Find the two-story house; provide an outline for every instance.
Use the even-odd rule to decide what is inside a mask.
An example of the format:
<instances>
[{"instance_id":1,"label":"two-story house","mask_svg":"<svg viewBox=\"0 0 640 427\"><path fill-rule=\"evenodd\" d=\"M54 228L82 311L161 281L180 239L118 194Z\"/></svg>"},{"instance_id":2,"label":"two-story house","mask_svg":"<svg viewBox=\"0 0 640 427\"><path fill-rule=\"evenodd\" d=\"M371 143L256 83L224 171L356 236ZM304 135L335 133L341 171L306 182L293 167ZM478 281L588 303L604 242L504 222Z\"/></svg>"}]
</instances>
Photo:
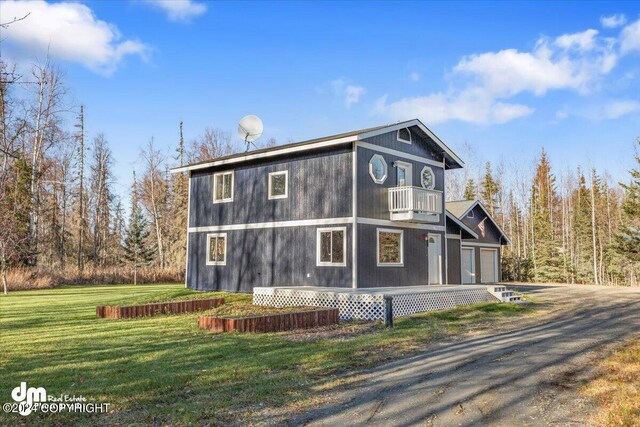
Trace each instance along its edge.
<instances>
[{"instance_id":1,"label":"two-story house","mask_svg":"<svg viewBox=\"0 0 640 427\"><path fill-rule=\"evenodd\" d=\"M189 198L186 285L194 289L250 292L254 287L277 286L310 286L362 288L457 283L462 283L461 254L464 240L477 239L479 234L445 209L445 170L464 167L463 161L418 119L404 122L355 131L312 140L232 155L173 169L173 172L187 172L189 176Z\"/></svg>"}]
</instances>

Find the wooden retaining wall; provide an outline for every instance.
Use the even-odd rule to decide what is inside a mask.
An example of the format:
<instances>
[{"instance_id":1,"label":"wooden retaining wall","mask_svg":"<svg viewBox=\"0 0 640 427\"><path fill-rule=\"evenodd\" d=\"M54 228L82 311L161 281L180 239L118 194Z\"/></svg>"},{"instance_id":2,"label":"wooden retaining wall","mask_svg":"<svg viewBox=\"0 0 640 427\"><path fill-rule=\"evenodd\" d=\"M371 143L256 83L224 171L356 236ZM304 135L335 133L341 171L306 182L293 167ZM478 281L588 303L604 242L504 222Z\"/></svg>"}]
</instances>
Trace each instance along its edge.
<instances>
[{"instance_id":1,"label":"wooden retaining wall","mask_svg":"<svg viewBox=\"0 0 640 427\"><path fill-rule=\"evenodd\" d=\"M217 317L209 315L203 315L199 317L198 324L199 328L208 329L217 332L252 332L256 333L269 332L277 332L298 329L307 329L337 324L339 320L339 312L337 308L318 308L320 309L306 311L285 313L252 317L240 318L233 318Z\"/></svg>"},{"instance_id":2,"label":"wooden retaining wall","mask_svg":"<svg viewBox=\"0 0 640 427\"><path fill-rule=\"evenodd\" d=\"M96 313L97 317L102 318L116 319L154 316L158 314L173 314L186 313L206 310L214 308L224 304L224 298L212 298L206 299L189 300L172 302L165 302L126 306L96 306Z\"/></svg>"}]
</instances>

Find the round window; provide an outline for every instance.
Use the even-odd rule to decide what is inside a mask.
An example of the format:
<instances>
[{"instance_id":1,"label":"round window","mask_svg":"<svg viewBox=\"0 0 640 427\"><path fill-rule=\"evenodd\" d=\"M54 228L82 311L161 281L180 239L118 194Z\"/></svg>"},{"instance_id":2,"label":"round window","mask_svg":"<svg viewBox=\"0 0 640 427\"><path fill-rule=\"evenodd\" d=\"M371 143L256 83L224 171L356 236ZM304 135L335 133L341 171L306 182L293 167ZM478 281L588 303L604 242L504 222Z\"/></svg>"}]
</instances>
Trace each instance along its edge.
<instances>
[{"instance_id":1,"label":"round window","mask_svg":"<svg viewBox=\"0 0 640 427\"><path fill-rule=\"evenodd\" d=\"M431 190L435 188L435 177L434 173L430 167L425 167L422 169L421 174L421 184L423 188Z\"/></svg>"},{"instance_id":2,"label":"round window","mask_svg":"<svg viewBox=\"0 0 640 427\"><path fill-rule=\"evenodd\" d=\"M375 154L371 159L369 163L369 173L375 183L382 184L386 180L387 176L387 163L381 155Z\"/></svg>"}]
</instances>

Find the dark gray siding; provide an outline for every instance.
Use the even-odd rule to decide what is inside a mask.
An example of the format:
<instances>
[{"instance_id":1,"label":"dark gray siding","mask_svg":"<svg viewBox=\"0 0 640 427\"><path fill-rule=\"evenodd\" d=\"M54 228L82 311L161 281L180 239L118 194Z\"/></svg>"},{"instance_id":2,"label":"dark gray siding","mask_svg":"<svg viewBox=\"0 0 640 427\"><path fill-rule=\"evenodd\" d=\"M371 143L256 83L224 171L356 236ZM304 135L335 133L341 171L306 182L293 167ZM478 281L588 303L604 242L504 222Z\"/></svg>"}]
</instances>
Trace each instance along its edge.
<instances>
[{"instance_id":1,"label":"dark gray siding","mask_svg":"<svg viewBox=\"0 0 640 427\"><path fill-rule=\"evenodd\" d=\"M477 226L486 216L482 208L477 206L472 209L473 214L473 218L470 218L466 215L460 220L478 235L478 239L469 240L479 243L486 243L497 244L501 243L501 233L489 219L484 221L485 229L485 237L483 237Z\"/></svg>"},{"instance_id":2,"label":"dark gray siding","mask_svg":"<svg viewBox=\"0 0 640 427\"><path fill-rule=\"evenodd\" d=\"M434 148L438 145L426 135L421 135L419 128L414 126L410 130L412 134L412 143L410 144L404 143L397 140L396 132L391 132L364 139L362 140L366 142L384 147L427 158L437 162L442 162L443 158L442 154L437 154Z\"/></svg>"},{"instance_id":3,"label":"dark gray siding","mask_svg":"<svg viewBox=\"0 0 640 427\"><path fill-rule=\"evenodd\" d=\"M446 230L447 234L451 234L460 235L460 228L457 224L450 220L446 220Z\"/></svg>"},{"instance_id":4,"label":"dark gray siding","mask_svg":"<svg viewBox=\"0 0 640 427\"><path fill-rule=\"evenodd\" d=\"M191 178L190 227L268 222L341 217L351 216L352 206L352 150L349 145L331 150L309 153L264 161L264 160L193 172ZM229 203L213 203L213 173L234 170L234 201ZM284 199L268 200L268 173L288 169L288 198Z\"/></svg>"},{"instance_id":5,"label":"dark gray siding","mask_svg":"<svg viewBox=\"0 0 640 427\"><path fill-rule=\"evenodd\" d=\"M428 260L426 235L433 232L425 230L388 226L381 227L367 224L358 224L358 287L364 288L375 287L410 286L419 286L428 284ZM377 228L402 229L404 233L403 239L404 267L377 267ZM444 246L444 235L441 241ZM444 247L440 250L444 253Z\"/></svg>"},{"instance_id":6,"label":"dark gray siding","mask_svg":"<svg viewBox=\"0 0 640 427\"><path fill-rule=\"evenodd\" d=\"M447 239L447 258L448 284L461 284L461 266L460 251L461 243L460 239Z\"/></svg>"},{"instance_id":7,"label":"dark gray siding","mask_svg":"<svg viewBox=\"0 0 640 427\"><path fill-rule=\"evenodd\" d=\"M347 262L345 267L316 267L316 239L317 229L325 226L314 226L225 231L228 240L226 266L206 266L206 246L207 232L190 233L187 285L192 288L200 290L222 290L238 292L251 292L255 286L315 286L352 287L352 255L351 243L352 237L351 224L345 224L346 230L346 257Z\"/></svg>"},{"instance_id":8,"label":"dark gray siding","mask_svg":"<svg viewBox=\"0 0 640 427\"><path fill-rule=\"evenodd\" d=\"M394 155L379 152L360 147L359 146L357 154L357 181L358 185L357 194L357 212L360 217L390 220L390 215L388 201L388 189L398 185L397 181L396 168L392 165L398 160L412 164L413 186L420 186L420 172L424 166L429 166L433 170L436 181L435 189L443 192L444 186L444 175L443 168L437 166L429 165ZM369 162L375 154L381 155L387 161L387 180L382 184L378 184L374 182L369 174ZM429 223L433 225L444 225L444 214L440 214L440 222ZM397 142L397 144L404 145L403 143Z\"/></svg>"}]
</instances>

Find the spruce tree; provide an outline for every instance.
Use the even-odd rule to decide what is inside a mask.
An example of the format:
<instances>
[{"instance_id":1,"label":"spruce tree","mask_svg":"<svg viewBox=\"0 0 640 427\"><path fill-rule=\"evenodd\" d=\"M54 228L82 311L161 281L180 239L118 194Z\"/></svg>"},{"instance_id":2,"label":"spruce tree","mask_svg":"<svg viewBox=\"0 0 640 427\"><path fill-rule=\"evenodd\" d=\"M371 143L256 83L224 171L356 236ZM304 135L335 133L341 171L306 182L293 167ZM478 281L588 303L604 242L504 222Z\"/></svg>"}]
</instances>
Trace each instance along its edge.
<instances>
[{"instance_id":1,"label":"spruce tree","mask_svg":"<svg viewBox=\"0 0 640 427\"><path fill-rule=\"evenodd\" d=\"M547 282L555 282L563 280L562 269L562 261L558 247L558 243L554 239L552 222L551 220L553 201L557 199L555 187L555 178L551 171L550 163L543 149L537 166L531 193L531 214L532 228L534 275L536 281Z\"/></svg>"},{"instance_id":2,"label":"spruce tree","mask_svg":"<svg viewBox=\"0 0 640 427\"><path fill-rule=\"evenodd\" d=\"M464 199L467 200L474 200L477 198L475 181L474 181L472 177L471 179L467 180L464 193Z\"/></svg>"},{"instance_id":3,"label":"spruce tree","mask_svg":"<svg viewBox=\"0 0 640 427\"><path fill-rule=\"evenodd\" d=\"M129 222L127 227L123 244L124 258L134 268L134 285L137 285L137 268L148 265L152 262L155 251L153 247L146 243L150 233L148 224L140 209L137 194L137 184L134 171L134 182L132 192L132 203Z\"/></svg>"},{"instance_id":4,"label":"spruce tree","mask_svg":"<svg viewBox=\"0 0 640 427\"><path fill-rule=\"evenodd\" d=\"M498 205L497 196L500 189L498 182L494 179L490 162L486 162L486 167L485 174L481 183L481 194L482 201L488 208L491 215L495 218Z\"/></svg>"},{"instance_id":5,"label":"spruce tree","mask_svg":"<svg viewBox=\"0 0 640 427\"><path fill-rule=\"evenodd\" d=\"M630 170L631 180L629 183L620 183L625 192L621 208L622 212L622 223L616 236L615 243L616 252L626 258L627 262L625 268L628 272L630 284L633 285L638 281L638 274L640 274L640 150L638 150L635 155L635 159L638 164L637 168ZM640 137L637 141L638 147L640 148Z\"/></svg>"}]
</instances>

